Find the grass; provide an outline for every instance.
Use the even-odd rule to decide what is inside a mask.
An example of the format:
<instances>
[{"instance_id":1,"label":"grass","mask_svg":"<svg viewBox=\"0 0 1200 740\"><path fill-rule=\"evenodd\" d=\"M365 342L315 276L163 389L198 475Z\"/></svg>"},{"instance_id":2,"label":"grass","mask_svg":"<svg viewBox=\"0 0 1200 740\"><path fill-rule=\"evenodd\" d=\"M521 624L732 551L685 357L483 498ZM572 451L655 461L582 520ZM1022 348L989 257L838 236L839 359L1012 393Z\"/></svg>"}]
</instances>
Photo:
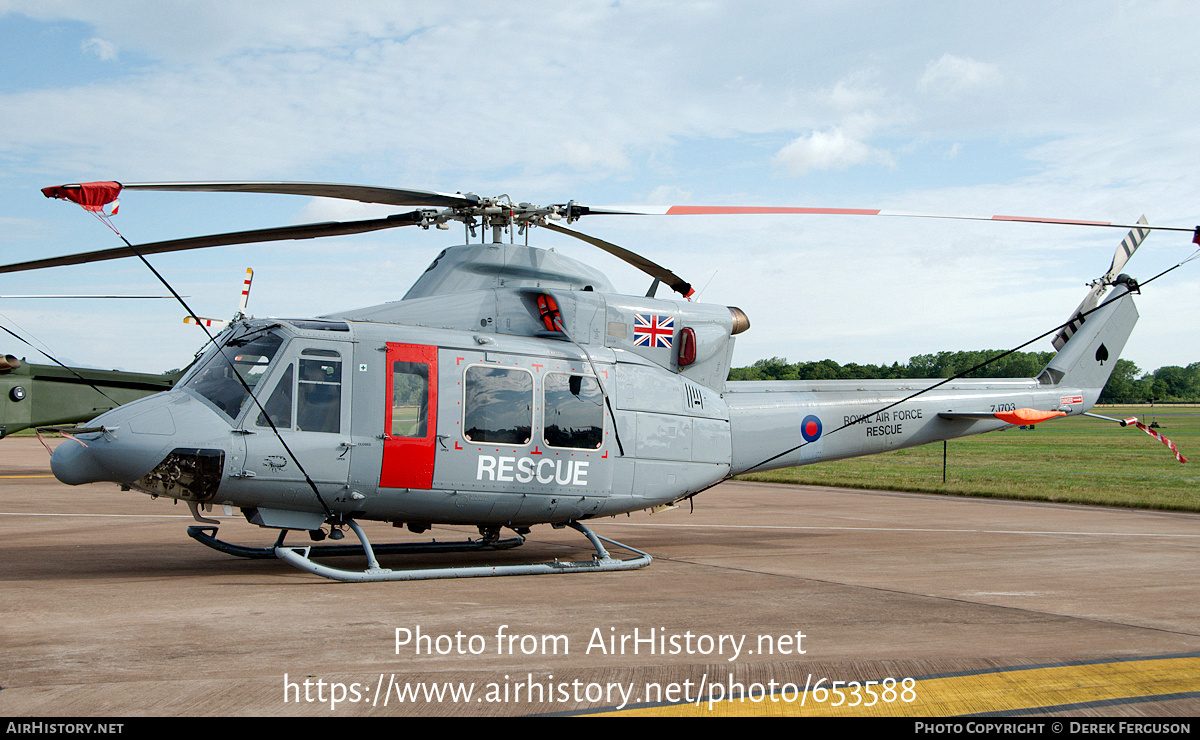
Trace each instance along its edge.
<instances>
[{"instance_id":1,"label":"grass","mask_svg":"<svg viewBox=\"0 0 1200 740\"><path fill-rule=\"evenodd\" d=\"M1082 416L1044 422L1031 431L1016 428L950 441L947 450L946 483L942 483L943 445L933 444L873 456L745 475L741 480L920 492L1200 512L1200 406L1138 407L1098 407L1092 412L1121 419L1136 415L1145 424L1157 419L1160 433L1173 441L1189 462L1180 464L1167 447L1139 429Z\"/></svg>"}]
</instances>

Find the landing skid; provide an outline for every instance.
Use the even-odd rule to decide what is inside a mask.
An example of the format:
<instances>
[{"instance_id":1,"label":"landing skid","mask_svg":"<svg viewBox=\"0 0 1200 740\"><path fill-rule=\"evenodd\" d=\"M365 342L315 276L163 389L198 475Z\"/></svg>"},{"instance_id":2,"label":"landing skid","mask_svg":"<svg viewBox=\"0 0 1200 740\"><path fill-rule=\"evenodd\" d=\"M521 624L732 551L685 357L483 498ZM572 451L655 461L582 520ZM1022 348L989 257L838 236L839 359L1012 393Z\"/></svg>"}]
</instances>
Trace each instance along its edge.
<instances>
[{"instance_id":1,"label":"landing skid","mask_svg":"<svg viewBox=\"0 0 1200 740\"><path fill-rule=\"evenodd\" d=\"M374 550L358 523L349 519L348 524L361 541L361 548L350 546L357 553L365 553L370 567L361 571L351 571L322 565L310 559L310 553L318 547L287 547L280 544L274 550L276 556L302 570L324 577L340 581L359 582L477 577L511 575L529 575L586 572L605 572L638 569L649 565L652 560L650 555L609 539L600 537L578 522L568 522L567 525L585 535L596 551L590 561L568 562L553 561L548 563L461 567L425 568L395 570L380 568ZM636 553L638 557L621 560L610 557L600 540Z\"/></svg>"},{"instance_id":2,"label":"landing skid","mask_svg":"<svg viewBox=\"0 0 1200 740\"><path fill-rule=\"evenodd\" d=\"M375 546L374 551L381 554L414 554L489 551L510 549L525 543L524 535L492 542L481 539L452 542L392 543ZM289 530L283 528L274 546L257 548L238 545L220 540L215 537L218 528L214 526L190 526L187 530L188 535L202 544L226 554L249 559L276 559L276 550L284 546L284 539ZM337 557L362 555L364 550L361 545L320 545L301 548L288 548L310 551L310 557Z\"/></svg>"}]
</instances>

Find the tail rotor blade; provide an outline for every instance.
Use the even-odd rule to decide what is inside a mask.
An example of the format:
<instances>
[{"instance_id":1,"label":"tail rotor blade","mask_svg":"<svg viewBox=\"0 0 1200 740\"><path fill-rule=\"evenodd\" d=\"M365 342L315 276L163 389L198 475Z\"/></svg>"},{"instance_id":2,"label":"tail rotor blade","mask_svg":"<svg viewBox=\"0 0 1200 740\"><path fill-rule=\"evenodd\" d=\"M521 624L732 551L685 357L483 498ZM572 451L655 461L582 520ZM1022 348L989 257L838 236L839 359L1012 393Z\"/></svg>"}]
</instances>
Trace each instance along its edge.
<instances>
[{"instance_id":1,"label":"tail rotor blade","mask_svg":"<svg viewBox=\"0 0 1200 740\"><path fill-rule=\"evenodd\" d=\"M248 304L248 298L253 277L253 268L247 268L246 275L243 285L238 312L238 315L244 315L246 309Z\"/></svg>"},{"instance_id":2,"label":"tail rotor blade","mask_svg":"<svg viewBox=\"0 0 1200 740\"><path fill-rule=\"evenodd\" d=\"M1058 331L1051 341L1056 351L1061 349L1076 331L1081 327L1085 320L1085 314L1099 305L1101 296L1107 291L1107 284L1099 283L1094 286L1072 314L1070 322Z\"/></svg>"},{"instance_id":3,"label":"tail rotor blade","mask_svg":"<svg viewBox=\"0 0 1200 740\"><path fill-rule=\"evenodd\" d=\"M183 319L184 324L201 326L209 328L222 328L227 322L223 320L188 316Z\"/></svg>"},{"instance_id":4,"label":"tail rotor blade","mask_svg":"<svg viewBox=\"0 0 1200 740\"><path fill-rule=\"evenodd\" d=\"M1111 266L1102 280L1107 284L1111 284L1120 273L1124 266L1149 233L1148 229L1134 227L1127 235L1117 248ZM1148 224L1146 217L1142 215L1137 224Z\"/></svg>"}]
</instances>

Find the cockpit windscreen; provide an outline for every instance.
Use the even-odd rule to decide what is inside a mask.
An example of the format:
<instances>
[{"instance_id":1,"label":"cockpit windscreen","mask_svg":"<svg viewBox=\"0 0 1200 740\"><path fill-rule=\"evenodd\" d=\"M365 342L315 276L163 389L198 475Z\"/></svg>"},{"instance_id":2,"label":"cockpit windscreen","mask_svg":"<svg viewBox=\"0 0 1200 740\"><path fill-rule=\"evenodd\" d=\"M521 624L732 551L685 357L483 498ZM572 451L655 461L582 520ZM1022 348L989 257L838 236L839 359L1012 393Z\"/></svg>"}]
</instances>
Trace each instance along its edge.
<instances>
[{"instance_id":1,"label":"cockpit windscreen","mask_svg":"<svg viewBox=\"0 0 1200 740\"><path fill-rule=\"evenodd\" d=\"M237 418L249 395L247 387L252 390L267 371L270 363L282 344L283 338L272 331L245 340L234 337L228 338L219 351L211 350L202 360L202 367L187 379L183 385L204 397L233 420ZM238 373L244 382L239 381Z\"/></svg>"}]
</instances>

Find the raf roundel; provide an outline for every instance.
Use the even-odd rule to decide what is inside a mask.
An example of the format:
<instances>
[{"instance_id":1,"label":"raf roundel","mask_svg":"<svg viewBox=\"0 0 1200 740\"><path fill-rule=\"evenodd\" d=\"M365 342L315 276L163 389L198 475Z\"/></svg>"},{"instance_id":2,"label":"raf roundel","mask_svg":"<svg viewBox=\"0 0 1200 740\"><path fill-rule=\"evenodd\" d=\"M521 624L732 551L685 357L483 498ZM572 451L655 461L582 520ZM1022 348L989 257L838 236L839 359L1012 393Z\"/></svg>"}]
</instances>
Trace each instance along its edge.
<instances>
[{"instance_id":1,"label":"raf roundel","mask_svg":"<svg viewBox=\"0 0 1200 740\"><path fill-rule=\"evenodd\" d=\"M801 431L803 439L807 442L813 442L820 438L822 431L822 424L819 418L814 415L808 415L803 420L801 424Z\"/></svg>"}]
</instances>

